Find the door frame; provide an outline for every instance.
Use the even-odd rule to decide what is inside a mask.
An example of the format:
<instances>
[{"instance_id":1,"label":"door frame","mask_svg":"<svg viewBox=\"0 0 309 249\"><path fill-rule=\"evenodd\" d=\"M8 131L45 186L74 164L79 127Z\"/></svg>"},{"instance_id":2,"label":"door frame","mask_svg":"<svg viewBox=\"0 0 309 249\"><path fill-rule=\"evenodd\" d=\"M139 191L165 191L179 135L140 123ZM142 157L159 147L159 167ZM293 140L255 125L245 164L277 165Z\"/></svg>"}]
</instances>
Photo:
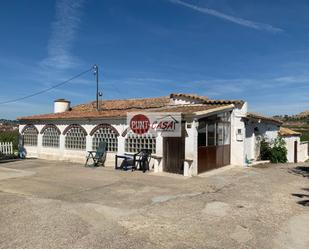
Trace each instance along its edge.
<instances>
[{"instance_id":1,"label":"door frame","mask_svg":"<svg viewBox=\"0 0 309 249\"><path fill-rule=\"evenodd\" d=\"M298 142L296 141L294 141L294 163L297 163L298 161Z\"/></svg>"}]
</instances>

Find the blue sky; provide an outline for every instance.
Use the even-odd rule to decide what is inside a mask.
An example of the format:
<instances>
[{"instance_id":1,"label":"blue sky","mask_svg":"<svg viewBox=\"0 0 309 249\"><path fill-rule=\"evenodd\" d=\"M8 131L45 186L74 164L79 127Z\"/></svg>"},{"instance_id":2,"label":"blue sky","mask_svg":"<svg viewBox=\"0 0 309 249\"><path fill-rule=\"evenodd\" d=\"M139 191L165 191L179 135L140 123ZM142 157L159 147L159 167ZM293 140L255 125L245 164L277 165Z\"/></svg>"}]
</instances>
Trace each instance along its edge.
<instances>
[{"instance_id":1,"label":"blue sky","mask_svg":"<svg viewBox=\"0 0 309 249\"><path fill-rule=\"evenodd\" d=\"M305 0L292 1L288 0L132 0L97 1L93 0L81 0L37 1L36 0L1 1L0 16L0 102L24 96L51 86L89 68L96 62L100 68L100 86L104 99L165 96L173 92L195 93L218 99L243 99L249 102L249 110L269 115L297 113L309 108L309 2ZM18 116L52 112L53 99L64 98L71 100L73 105L90 101L95 99L95 83L93 74L89 73L69 84L39 96L19 102L0 106L0 118L14 119Z\"/></svg>"}]
</instances>

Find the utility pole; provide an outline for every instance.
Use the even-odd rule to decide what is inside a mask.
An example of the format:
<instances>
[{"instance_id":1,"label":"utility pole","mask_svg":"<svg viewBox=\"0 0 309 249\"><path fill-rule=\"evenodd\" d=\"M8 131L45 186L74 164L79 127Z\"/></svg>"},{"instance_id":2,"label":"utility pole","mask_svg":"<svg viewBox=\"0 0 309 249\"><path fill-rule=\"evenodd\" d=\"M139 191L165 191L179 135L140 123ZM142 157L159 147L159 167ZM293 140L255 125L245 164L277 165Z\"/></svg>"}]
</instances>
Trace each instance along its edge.
<instances>
[{"instance_id":1,"label":"utility pole","mask_svg":"<svg viewBox=\"0 0 309 249\"><path fill-rule=\"evenodd\" d=\"M94 68L94 73L96 76L96 109L99 110L99 69L97 65L96 64L92 67Z\"/></svg>"}]
</instances>

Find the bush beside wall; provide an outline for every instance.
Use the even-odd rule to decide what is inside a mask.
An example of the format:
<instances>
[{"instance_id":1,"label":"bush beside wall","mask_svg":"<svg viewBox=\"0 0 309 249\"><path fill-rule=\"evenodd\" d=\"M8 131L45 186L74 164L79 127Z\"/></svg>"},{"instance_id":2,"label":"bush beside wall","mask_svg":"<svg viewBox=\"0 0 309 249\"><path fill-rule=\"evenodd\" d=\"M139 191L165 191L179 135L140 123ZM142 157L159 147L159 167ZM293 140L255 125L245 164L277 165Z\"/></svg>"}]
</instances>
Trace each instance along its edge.
<instances>
[{"instance_id":1,"label":"bush beside wall","mask_svg":"<svg viewBox=\"0 0 309 249\"><path fill-rule=\"evenodd\" d=\"M287 161L287 151L286 144L283 138L282 137L278 137L272 142L268 142L264 137L262 140L260 146L260 159L263 160L270 160L271 163L286 163Z\"/></svg>"}]
</instances>

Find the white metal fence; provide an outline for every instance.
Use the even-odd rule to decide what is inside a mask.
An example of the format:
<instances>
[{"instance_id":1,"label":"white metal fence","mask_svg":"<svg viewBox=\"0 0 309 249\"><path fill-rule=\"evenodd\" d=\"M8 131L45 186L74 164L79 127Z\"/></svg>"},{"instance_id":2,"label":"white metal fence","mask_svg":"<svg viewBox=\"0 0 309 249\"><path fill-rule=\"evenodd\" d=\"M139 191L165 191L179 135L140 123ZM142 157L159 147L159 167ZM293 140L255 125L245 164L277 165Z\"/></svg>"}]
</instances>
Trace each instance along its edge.
<instances>
[{"instance_id":1,"label":"white metal fence","mask_svg":"<svg viewBox=\"0 0 309 249\"><path fill-rule=\"evenodd\" d=\"M0 155L1 153L7 155L13 154L13 143L11 142L0 142Z\"/></svg>"}]
</instances>

